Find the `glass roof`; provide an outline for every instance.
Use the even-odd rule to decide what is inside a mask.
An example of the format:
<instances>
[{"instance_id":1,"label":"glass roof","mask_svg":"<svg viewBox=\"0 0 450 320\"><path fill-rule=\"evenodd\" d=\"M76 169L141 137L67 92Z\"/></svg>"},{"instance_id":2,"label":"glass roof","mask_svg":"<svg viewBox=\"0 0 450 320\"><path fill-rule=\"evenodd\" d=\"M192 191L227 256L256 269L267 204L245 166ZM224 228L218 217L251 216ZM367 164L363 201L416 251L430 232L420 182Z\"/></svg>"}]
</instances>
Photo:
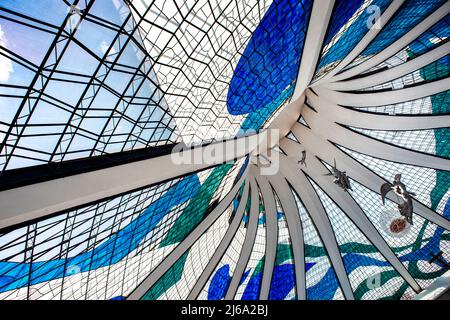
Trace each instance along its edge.
<instances>
[{"instance_id":1,"label":"glass roof","mask_svg":"<svg viewBox=\"0 0 450 320\"><path fill-rule=\"evenodd\" d=\"M287 134L281 137L267 157L271 163L275 152L281 166L274 176L262 174L262 159L251 152L232 161L201 168L135 189L130 188L86 203L6 226L0 212L0 299L203 299L271 300L412 299L446 271L446 265L429 260L438 253L448 266L450 259L450 128L449 5L445 0L410 0L399 6L392 0L336 0L332 6L321 0L207 0L197 1L91 0L87 1L45 0L0 0L0 193L15 191L11 186L30 187L62 180L108 167L133 166L137 160L151 161L180 143L201 147L279 126L286 111L292 121ZM391 193L382 203L380 186L387 182L392 187L395 174L400 174L408 194ZM405 219L399 206L410 197L412 224ZM307 82L307 88L298 93L297 82ZM330 15L319 20L319 10L329 10ZM351 187L342 186L342 173ZM292 105L299 110L292 119ZM169 165L159 170L176 170Z\"/></svg>"}]
</instances>

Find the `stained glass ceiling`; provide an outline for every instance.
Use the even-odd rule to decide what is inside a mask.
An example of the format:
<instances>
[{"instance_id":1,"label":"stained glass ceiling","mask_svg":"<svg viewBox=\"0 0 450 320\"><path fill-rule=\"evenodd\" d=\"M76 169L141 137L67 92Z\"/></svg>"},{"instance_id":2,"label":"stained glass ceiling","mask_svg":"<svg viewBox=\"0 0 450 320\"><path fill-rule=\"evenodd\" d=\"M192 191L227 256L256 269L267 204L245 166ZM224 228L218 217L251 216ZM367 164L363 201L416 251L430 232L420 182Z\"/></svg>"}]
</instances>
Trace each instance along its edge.
<instances>
[{"instance_id":1,"label":"stained glass ceiling","mask_svg":"<svg viewBox=\"0 0 450 320\"><path fill-rule=\"evenodd\" d=\"M450 137L449 64L450 4L444 0L298 0L250 1L38 0L0 0L0 285L0 299L137 299L338 300L413 299L447 271L450 264ZM230 151L226 162L179 167L168 160L177 145L195 145L199 151L226 141L249 139L276 128L283 133L269 148L237 155ZM383 203L380 188L385 183L394 184L399 173L404 192L390 192ZM265 174L266 163L277 164L276 173ZM411 207L410 217L404 212L406 204Z\"/></svg>"}]
</instances>

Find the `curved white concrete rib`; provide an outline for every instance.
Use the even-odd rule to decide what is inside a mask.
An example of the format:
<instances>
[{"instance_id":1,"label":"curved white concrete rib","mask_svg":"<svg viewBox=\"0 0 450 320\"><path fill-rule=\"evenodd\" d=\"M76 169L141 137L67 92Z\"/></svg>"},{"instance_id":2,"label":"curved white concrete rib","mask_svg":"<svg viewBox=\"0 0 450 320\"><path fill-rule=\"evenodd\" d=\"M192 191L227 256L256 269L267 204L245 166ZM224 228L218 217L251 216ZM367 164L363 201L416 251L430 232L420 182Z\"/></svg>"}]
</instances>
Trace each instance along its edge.
<instances>
[{"instance_id":1,"label":"curved white concrete rib","mask_svg":"<svg viewBox=\"0 0 450 320\"><path fill-rule=\"evenodd\" d=\"M250 258L251 254L254 244L256 236L258 226L259 214L259 196L258 187L254 178L254 171L255 169L253 165L250 165L250 178L250 188L251 204L249 216L249 220L243 246L241 250L239 258L224 300L233 300L234 298L243 274Z\"/></svg>"},{"instance_id":2,"label":"curved white concrete rib","mask_svg":"<svg viewBox=\"0 0 450 320\"><path fill-rule=\"evenodd\" d=\"M394 116L364 112L348 108L341 107L336 104L316 96L309 89L306 94L308 103L318 111L321 117L327 118L330 121L349 126L360 128L375 130L420 130L440 128L445 128L449 126L450 120L450 115L407 116Z\"/></svg>"},{"instance_id":3,"label":"curved white concrete rib","mask_svg":"<svg viewBox=\"0 0 450 320\"><path fill-rule=\"evenodd\" d=\"M378 65L394 55L413 41L424 32L430 28L436 23L447 15L450 11L450 2L448 1L436 10L399 39L389 46L377 54L360 64L333 77L329 82L335 82L354 77L369 69Z\"/></svg>"},{"instance_id":4,"label":"curved white concrete rib","mask_svg":"<svg viewBox=\"0 0 450 320\"><path fill-rule=\"evenodd\" d=\"M365 186L369 189L379 194L381 185L386 181L363 165L349 156L329 142L323 138L314 134L310 129L303 127L296 133L301 135L302 139L302 146L311 154L315 155L328 163L333 163L335 158L342 171L346 171L352 179ZM426 219L450 231L450 221L413 198L414 212ZM297 144L288 138L281 141L280 146L283 150L297 147L291 145ZM388 193L388 199L399 204L399 199Z\"/></svg>"},{"instance_id":5,"label":"curved white concrete rib","mask_svg":"<svg viewBox=\"0 0 450 320\"><path fill-rule=\"evenodd\" d=\"M269 181L278 196L285 215L291 241L294 263L296 284L297 300L306 300L306 277L305 254L302 225L295 199L285 178L280 173L272 176L268 176Z\"/></svg>"},{"instance_id":6,"label":"curved white concrete rib","mask_svg":"<svg viewBox=\"0 0 450 320\"><path fill-rule=\"evenodd\" d=\"M311 12L307 32L305 39L302 56L295 88L291 101L297 100L310 83L314 75L316 65L321 54L322 45L332 13L335 0L329 0L327 1L314 1Z\"/></svg>"},{"instance_id":7,"label":"curved white concrete rib","mask_svg":"<svg viewBox=\"0 0 450 320\"><path fill-rule=\"evenodd\" d=\"M165 259L139 284L127 298L129 300L139 300L170 268L202 235L219 217L229 206L238 192L242 184L247 177L248 168L247 167L238 181L221 201L217 205L200 223L182 242L178 244Z\"/></svg>"},{"instance_id":8,"label":"curved white concrete rib","mask_svg":"<svg viewBox=\"0 0 450 320\"><path fill-rule=\"evenodd\" d=\"M265 177L258 172L255 178L260 188L265 210L266 232L266 250L264 260L264 266L259 299L262 300L268 300L270 291L278 244L278 226L276 202L272 188Z\"/></svg>"},{"instance_id":9,"label":"curved white concrete rib","mask_svg":"<svg viewBox=\"0 0 450 320\"><path fill-rule=\"evenodd\" d=\"M231 223L219 245L205 268L188 295L187 300L193 300L197 298L203 288L223 256L225 252L229 246L235 235L241 223L249 195L249 181L250 180L246 179L244 188L240 199L239 204Z\"/></svg>"},{"instance_id":10,"label":"curved white concrete rib","mask_svg":"<svg viewBox=\"0 0 450 320\"><path fill-rule=\"evenodd\" d=\"M377 92L366 92L356 93L340 92L328 89L322 86L315 88L315 92L320 96L325 97L330 101L340 105L358 108L359 107L374 107L400 103L430 96L450 89L450 82L448 78L439 80L419 85L396 90Z\"/></svg>"},{"instance_id":11,"label":"curved white concrete rib","mask_svg":"<svg viewBox=\"0 0 450 320\"><path fill-rule=\"evenodd\" d=\"M329 171L326 168L317 158L311 156L306 159L307 166L302 168L322 189L342 210L347 216L362 232L392 266L417 293L422 289L415 280L409 273L406 268L401 262L371 222L363 211L355 201L348 193L341 189L332 182L332 178L325 176ZM300 151L299 147L292 149L293 143L286 151L290 155L297 155Z\"/></svg>"},{"instance_id":12,"label":"curved white concrete rib","mask_svg":"<svg viewBox=\"0 0 450 320\"><path fill-rule=\"evenodd\" d=\"M253 153L263 153L278 144L278 142L288 134L292 126L300 116L302 110L304 106L305 99L305 95L303 94L297 99L292 101L284 107L271 123L267 129L267 132L271 132L270 133L271 138L269 142L263 145L259 145L257 149ZM275 132L277 136L272 136Z\"/></svg>"},{"instance_id":13,"label":"curved white concrete rib","mask_svg":"<svg viewBox=\"0 0 450 320\"><path fill-rule=\"evenodd\" d=\"M352 150L356 150L361 153L375 157L401 163L407 163L413 165L441 170L449 170L449 160L431 155L396 146L382 142L347 129L320 116L310 108L305 108L303 114L304 119L312 129L316 135ZM291 130L298 137L302 137L301 131L304 126L297 122Z\"/></svg>"},{"instance_id":14,"label":"curved white concrete rib","mask_svg":"<svg viewBox=\"0 0 450 320\"><path fill-rule=\"evenodd\" d=\"M326 83L322 85L328 89L338 91L349 91L358 90L371 87L392 81L417 70L447 55L450 51L450 43L446 43L418 57L408 61L400 65L367 76L345 81Z\"/></svg>"},{"instance_id":15,"label":"curved white concrete rib","mask_svg":"<svg viewBox=\"0 0 450 320\"><path fill-rule=\"evenodd\" d=\"M279 129L279 136L276 142L282 139L289 131L292 125L300 115L304 102L304 91L310 83L315 71L315 67L320 56L322 47L322 42L325 36L327 28L335 0L330 0L326 1L314 1L312 9L308 28L303 49L298 75L295 88L289 104L284 107L272 122L268 129Z\"/></svg>"},{"instance_id":16,"label":"curved white concrete rib","mask_svg":"<svg viewBox=\"0 0 450 320\"><path fill-rule=\"evenodd\" d=\"M379 33L401 6L405 0L397 0L392 2L389 6L383 13L375 24L371 28L361 40L354 48L334 69L329 72L324 76L315 82L310 85L314 87L327 82L334 76L348 65L362 52Z\"/></svg>"},{"instance_id":17,"label":"curved white concrete rib","mask_svg":"<svg viewBox=\"0 0 450 320\"><path fill-rule=\"evenodd\" d=\"M291 168L284 155L280 155L280 159L281 163L280 168L282 172L302 201L321 237L321 239L326 250L341 287L343 293L346 299L354 300L354 296L342 259L332 227L325 211L318 196L302 171L297 169L295 174L292 174L293 169Z\"/></svg>"},{"instance_id":18,"label":"curved white concrete rib","mask_svg":"<svg viewBox=\"0 0 450 320\"><path fill-rule=\"evenodd\" d=\"M0 201L2 208L0 215L0 229L27 221L40 218L48 215L96 201L119 194L145 187L156 183L188 174L243 157L252 152L257 146L259 141L268 133L263 131L258 134L197 147L193 149L145 160L130 163L99 170L92 171L12 189L0 192ZM190 162L176 163L173 159L179 160L183 159L185 154L189 155L193 154L203 160L202 155L212 155L215 151L218 156L211 161L198 161L202 163Z\"/></svg>"}]
</instances>

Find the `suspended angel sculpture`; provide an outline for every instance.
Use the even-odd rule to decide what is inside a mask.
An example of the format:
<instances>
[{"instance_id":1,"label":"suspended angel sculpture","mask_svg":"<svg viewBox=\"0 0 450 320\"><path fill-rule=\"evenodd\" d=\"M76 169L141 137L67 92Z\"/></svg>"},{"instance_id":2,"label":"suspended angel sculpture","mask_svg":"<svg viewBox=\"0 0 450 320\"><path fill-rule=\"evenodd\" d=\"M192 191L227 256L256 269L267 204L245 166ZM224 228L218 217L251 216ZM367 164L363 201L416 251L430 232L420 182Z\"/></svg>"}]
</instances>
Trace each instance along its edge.
<instances>
[{"instance_id":1,"label":"suspended angel sculpture","mask_svg":"<svg viewBox=\"0 0 450 320\"><path fill-rule=\"evenodd\" d=\"M346 191L351 190L352 190L349 178L347 176L345 171L341 171L337 169L336 162L335 158L334 160L334 166L331 173L326 174L326 176L334 176L334 180L333 182Z\"/></svg>"},{"instance_id":2,"label":"suspended angel sculpture","mask_svg":"<svg viewBox=\"0 0 450 320\"><path fill-rule=\"evenodd\" d=\"M296 163L299 164L306 166L304 167L307 167L307 165L305 161L306 161L306 150L304 150L301 152L302 156L301 160L300 160Z\"/></svg>"},{"instance_id":3,"label":"suspended angel sculpture","mask_svg":"<svg viewBox=\"0 0 450 320\"><path fill-rule=\"evenodd\" d=\"M412 225L413 224L412 217L413 209L413 205L411 196L415 196L415 194L407 191L405 184L401 180L401 174L396 174L392 183L386 182L381 186L380 193L382 198L383 206L385 203L385 199L387 194L392 191L399 197L404 201L398 205L399 213L406 218L406 221Z\"/></svg>"}]
</instances>

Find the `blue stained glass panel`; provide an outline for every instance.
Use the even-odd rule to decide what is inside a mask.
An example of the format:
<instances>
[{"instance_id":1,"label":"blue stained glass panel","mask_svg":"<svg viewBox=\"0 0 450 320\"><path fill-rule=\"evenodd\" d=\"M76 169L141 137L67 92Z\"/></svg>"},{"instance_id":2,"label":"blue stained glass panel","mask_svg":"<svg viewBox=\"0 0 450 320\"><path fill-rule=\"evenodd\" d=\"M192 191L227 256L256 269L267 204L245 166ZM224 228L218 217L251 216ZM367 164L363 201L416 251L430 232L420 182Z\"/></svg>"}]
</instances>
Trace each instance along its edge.
<instances>
[{"instance_id":1,"label":"blue stained glass panel","mask_svg":"<svg viewBox=\"0 0 450 320\"><path fill-rule=\"evenodd\" d=\"M303 47L303 41L309 17L312 1L308 0L295 1L275 0L272 4L254 32L235 70L234 75L230 83L227 98L227 108L229 113L233 115L248 114L265 107L278 98L296 79Z\"/></svg>"},{"instance_id":2,"label":"blue stained glass panel","mask_svg":"<svg viewBox=\"0 0 450 320\"><path fill-rule=\"evenodd\" d=\"M328 45L332 39L339 31L350 19L364 2L364 0L337 0L335 4L331 21L329 26L327 32L324 43Z\"/></svg>"},{"instance_id":3,"label":"blue stained glass panel","mask_svg":"<svg viewBox=\"0 0 450 320\"><path fill-rule=\"evenodd\" d=\"M432 42L436 39L445 39L450 37L450 14L433 26L431 29L424 33L408 46L414 53L417 56L422 54L430 50L436 46L436 44Z\"/></svg>"},{"instance_id":4,"label":"blue stained glass panel","mask_svg":"<svg viewBox=\"0 0 450 320\"><path fill-rule=\"evenodd\" d=\"M185 190L199 190L200 184L196 174L185 178L174 185L142 212L139 217L130 223L124 228L93 249L65 259L54 259L46 261L36 261L31 263L7 261L0 261L0 292L11 290L64 277L69 274L68 266L77 266L77 272L84 272L101 268L116 263L124 258L131 252L136 249L143 240L173 208L187 201L191 198L191 193Z\"/></svg>"},{"instance_id":5,"label":"blue stained glass panel","mask_svg":"<svg viewBox=\"0 0 450 320\"><path fill-rule=\"evenodd\" d=\"M371 10L364 9L359 15L346 29L342 30L342 33L333 45L329 49L328 51L324 52L318 66L317 71L329 65L340 61L346 57L356 45L365 35L369 30L367 23L373 14ZM349 15L349 12L343 13L341 10L349 10L348 7L338 4L338 9L343 8L335 12L330 22L332 27L327 32L326 39L330 40L335 36L333 33L341 23L342 15ZM374 0L371 4L380 8L380 14L391 4L392 0ZM325 42L326 46L331 42ZM352 11L357 12L353 8Z\"/></svg>"},{"instance_id":6,"label":"blue stained glass panel","mask_svg":"<svg viewBox=\"0 0 450 320\"><path fill-rule=\"evenodd\" d=\"M393 18L381 31L370 45L363 51L362 55L365 56L376 54L390 45L412 29L426 17L447 1L443 0L409 0L411 1L406 1Z\"/></svg>"}]
</instances>

